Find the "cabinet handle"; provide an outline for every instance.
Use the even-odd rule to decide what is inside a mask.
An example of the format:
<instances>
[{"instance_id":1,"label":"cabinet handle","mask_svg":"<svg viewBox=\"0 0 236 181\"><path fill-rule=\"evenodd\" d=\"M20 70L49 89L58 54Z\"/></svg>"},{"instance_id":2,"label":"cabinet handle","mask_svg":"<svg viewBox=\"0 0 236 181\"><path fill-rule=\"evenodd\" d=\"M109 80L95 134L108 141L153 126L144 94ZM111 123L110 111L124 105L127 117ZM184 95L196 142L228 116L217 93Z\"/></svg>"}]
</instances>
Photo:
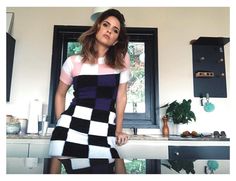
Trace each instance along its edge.
<instances>
[{"instance_id":1,"label":"cabinet handle","mask_svg":"<svg viewBox=\"0 0 236 181\"><path fill-rule=\"evenodd\" d=\"M175 155L178 156L179 156L179 152L175 152Z\"/></svg>"}]
</instances>

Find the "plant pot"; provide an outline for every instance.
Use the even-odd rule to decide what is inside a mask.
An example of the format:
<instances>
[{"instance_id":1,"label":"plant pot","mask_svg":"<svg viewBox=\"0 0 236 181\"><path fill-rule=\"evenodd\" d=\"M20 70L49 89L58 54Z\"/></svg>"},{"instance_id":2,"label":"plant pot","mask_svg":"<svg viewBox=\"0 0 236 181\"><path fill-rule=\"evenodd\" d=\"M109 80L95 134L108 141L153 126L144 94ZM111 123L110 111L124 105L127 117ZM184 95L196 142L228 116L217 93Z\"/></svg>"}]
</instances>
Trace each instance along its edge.
<instances>
[{"instance_id":1,"label":"plant pot","mask_svg":"<svg viewBox=\"0 0 236 181\"><path fill-rule=\"evenodd\" d=\"M180 125L178 124L174 124L173 121L170 121L169 124L169 134L172 135L180 135Z\"/></svg>"}]
</instances>

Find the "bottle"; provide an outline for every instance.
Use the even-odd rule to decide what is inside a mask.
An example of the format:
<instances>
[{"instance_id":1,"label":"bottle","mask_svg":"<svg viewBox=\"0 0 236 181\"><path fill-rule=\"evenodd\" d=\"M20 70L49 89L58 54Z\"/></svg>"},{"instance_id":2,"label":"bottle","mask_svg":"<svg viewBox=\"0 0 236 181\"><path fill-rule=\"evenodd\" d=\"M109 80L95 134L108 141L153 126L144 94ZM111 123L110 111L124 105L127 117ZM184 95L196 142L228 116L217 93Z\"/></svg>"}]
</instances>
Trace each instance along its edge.
<instances>
[{"instance_id":1,"label":"bottle","mask_svg":"<svg viewBox=\"0 0 236 181\"><path fill-rule=\"evenodd\" d=\"M169 137L169 132L168 119L168 115L167 117L166 115L162 117L163 124L162 131L162 135L165 137Z\"/></svg>"}]
</instances>

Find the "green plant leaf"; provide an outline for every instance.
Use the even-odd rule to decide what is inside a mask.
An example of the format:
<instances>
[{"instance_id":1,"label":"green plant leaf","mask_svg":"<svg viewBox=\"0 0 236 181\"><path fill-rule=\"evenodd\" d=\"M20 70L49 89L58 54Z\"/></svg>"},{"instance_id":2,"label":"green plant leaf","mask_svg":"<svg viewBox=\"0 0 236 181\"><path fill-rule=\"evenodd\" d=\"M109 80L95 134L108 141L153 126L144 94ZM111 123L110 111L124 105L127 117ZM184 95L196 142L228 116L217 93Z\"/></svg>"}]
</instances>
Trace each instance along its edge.
<instances>
[{"instance_id":1,"label":"green plant leaf","mask_svg":"<svg viewBox=\"0 0 236 181\"><path fill-rule=\"evenodd\" d=\"M187 99L183 99L181 103L177 102L176 100L169 104L168 108L166 110L166 114L167 116L172 118L174 123L177 124L181 123L186 124L193 120L196 121L196 117L193 111L191 111L191 99L185 100Z\"/></svg>"}]
</instances>

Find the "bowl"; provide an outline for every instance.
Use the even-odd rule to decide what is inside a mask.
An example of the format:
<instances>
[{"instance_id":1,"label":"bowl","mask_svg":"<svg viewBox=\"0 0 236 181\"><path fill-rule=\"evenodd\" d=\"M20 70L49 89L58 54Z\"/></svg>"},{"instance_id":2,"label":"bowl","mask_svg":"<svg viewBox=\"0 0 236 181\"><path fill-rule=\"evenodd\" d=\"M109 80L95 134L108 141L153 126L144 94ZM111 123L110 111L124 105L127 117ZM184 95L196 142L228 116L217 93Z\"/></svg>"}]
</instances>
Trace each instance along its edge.
<instances>
[{"instance_id":1,"label":"bowl","mask_svg":"<svg viewBox=\"0 0 236 181\"><path fill-rule=\"evenodd\" d=\"M16 123L7 123L6 128L6 133L9 134L19 134L19 133L21 129L20 123L18 122L14 122Z\"/></svg>"}]
</instances>

